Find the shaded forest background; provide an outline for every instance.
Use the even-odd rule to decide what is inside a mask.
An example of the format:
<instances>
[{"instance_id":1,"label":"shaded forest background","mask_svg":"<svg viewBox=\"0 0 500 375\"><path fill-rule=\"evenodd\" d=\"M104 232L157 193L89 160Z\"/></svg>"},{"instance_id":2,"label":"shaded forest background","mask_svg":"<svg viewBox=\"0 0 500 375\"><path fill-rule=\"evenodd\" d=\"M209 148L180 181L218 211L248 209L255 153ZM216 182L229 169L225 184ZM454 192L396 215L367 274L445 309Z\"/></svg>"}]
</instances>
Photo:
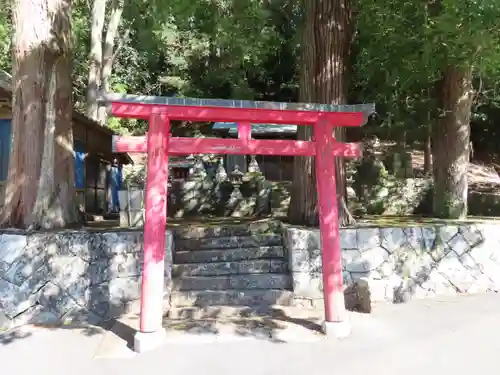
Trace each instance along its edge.
<instances>
[{"instance_id":1,"label":"shaded forest background","mask_svg":"<svg viewBox=\"0 0 500 375\"><path fill-rule=\"evenodd\" d=\"M36 0L51 12L67 11L69 23L62 33L69 36L68 50L71 55L72 99L74 106L102 124L124 134L144 135L146 122L108 118L96 103L99 91L136 94L280 101L300 101L339 104L376 102L378 112L361 131L336 135L347 140L376 137L397 142L397 146L423 149L426 156L426 172L434 176L434 215L441 217L464 218L467 214L467 168L470 156L481 163L497 166L500 111L498 80L500 76L500 0L440 0L416 2L400 0L264 0ZM0 69L13 72L14 83L23 91L18 46L23 35L13 38L17 26L34 19L18 11L30 3L25 0L8 1L0 10ZM298 159L296 163L291 214L292 221L313 224L318 221L314 195L302 199L315 183L310 162ZM5 217L17 226L62 226L74 219L59 220L59 224L41 224L42 219L12 220L17 204L11 204ZM211 128L202 124L176 123L173 135L205 133ZM62 26L52 17L41 17L52 31ZM345 187L341 182L338 193L339 201L345 200ZM310 139L310 130L298 134L301 139ZM342 212L343 222L349 222L348 212ZM346 178L339 163L340 182ZM11 171L20 169L11 163ZM14 112L20 108L14 103Z\"/></svg>"}]
</instances>

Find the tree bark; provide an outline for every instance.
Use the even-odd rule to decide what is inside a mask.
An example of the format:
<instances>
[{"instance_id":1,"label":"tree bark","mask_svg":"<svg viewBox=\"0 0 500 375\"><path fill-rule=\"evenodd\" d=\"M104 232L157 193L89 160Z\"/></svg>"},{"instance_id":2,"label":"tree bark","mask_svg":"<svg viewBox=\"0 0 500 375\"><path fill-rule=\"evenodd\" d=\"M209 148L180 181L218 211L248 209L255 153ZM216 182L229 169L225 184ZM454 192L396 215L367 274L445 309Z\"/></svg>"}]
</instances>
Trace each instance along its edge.
<instances>
[{"instance_id":1,"label":"tree bark","mask_svg":"<svg viewBox=\"0 0 500 375\"><path fill-rule=\"evenodd\" d=\"M431 173L432 171L432 153L431 142L432 144L431 135L431 126L433 126L429 124L426 129L426 133L424 145L424 172L426 175Z\"/></svg>"},{"instance_id":2,"label":"tree bark","mask_svg":"<svg viewBox=\"0 0 500 375\"><path fill-rule=\"evenodd\" d=\"M109 92L109 79L112 72L113 64L127 37L128 32L119 39L118 44L119 31L118 31L124 8L124 0L112 0L107 24L105 26L106 18L106 0L94 0L92 10L91 44L89 57L90 65L87 92L87 115L102 125L106 123L107 115L105 107L99 107L97 100L100 91Z\"/></svg>"},{"instance_id":3,"label":"tree bark","mask_svg":"<svg viewBox=\"0 0 500 375\"><path fill-rule=\"evenodd\" d=\"M66 227L77 223L79 218L77 209L74 179L74 161L71 118L72 114L71 53L71 29L70 25L71 9L71 0L15 0L13 6L13 25L15 30L13 40L13 114L12 125L13 133L5 204L2 211L2 224L6 226L30 229ZM35 13L37 22L32 22Z\"/></svg>"},{"instance_id":4,"label":"tree bark","mask_svg":"<svg viewBox=\"0 0 500 375\"><path fill-rule=\"evenodd\" d=\"M103 50L102 61L100 75L100 89L104 92L109 92L109 79L111 75L114 61L122 46L126 35L123 36L117 45L116 41L119 35L118 31L124 7L124 0L113 0L111 6L111 13L108 22ZM101 124L105 125L107 117L107 112L105 107L100 107L98 110L97 121Z\"/></svg>"},{"instance_id":5,"label":"tree bark","mask_svg":"<svg viewBox=\"0 0 500 375\"><path fill-rule=\"evenodd\" d=\"M103 57L103 31L105 19L106 4L106 0L93 0L92 12L91 35L89 61L89 71L87 93L87 115L91 118L96 121L98 120L98 95L101 84L101 76Z\"/></svg>"},{"instance_id":6,"label":"tree bark","mask_svg":"<svg viewBox=\"0 0 500 375\"><path fill-rule=\"evenodd\" d=\"M348 79L347 74L352 36L352 21L350 0L303 0L304 18L304 28L302 42L302 54L300 78L300 101L305 102L329 104L347 104L347 87ZM294 175L292 189L292 195L289 213L289 219L293 224L314 225L319 224L314 162L312 158L296 157L294 161ZM339 221L342 226L350 224L353 220L347 208L346 200L347 194L345 164L343 158L336 158L337 197L339 204ZM298 139L305 140L311 140L313 131L309 127L299 126L298 133ZM337 140L343 141L345 137L345 130L340 127L335 130L334 134Z\"/></svg>"},{"instance_id":7,"label":"tree bark","mask_svg":"<svg viewBox=\"0 0 500 375\"><path fill-rule=\"evenodd\" d=\"M433 102L431 99L431 90L429 87L427 90L426 119L425 132L424 130L425 135L424 146L424 174L429 175L432 173L432 130L433 124L435 127L435 122L433 122L433 111L431 105Z\"/></svg>"},{"instance_id":8,"label":"tree bark","mask_svg":"<svg viewBox=\"0 0 500 375\"><path fill-rule=\"evenodd\" d=\"M444 112L438 119L436 126L432 126L432 143L434 186L433 209L435 217L459 219L465 218L467 214L468 179L467 179L469 159L470 127L471 106L473 100L472 69L450 66L444 71L440 86L440 109Z\"/></svg>"}]
</instances>

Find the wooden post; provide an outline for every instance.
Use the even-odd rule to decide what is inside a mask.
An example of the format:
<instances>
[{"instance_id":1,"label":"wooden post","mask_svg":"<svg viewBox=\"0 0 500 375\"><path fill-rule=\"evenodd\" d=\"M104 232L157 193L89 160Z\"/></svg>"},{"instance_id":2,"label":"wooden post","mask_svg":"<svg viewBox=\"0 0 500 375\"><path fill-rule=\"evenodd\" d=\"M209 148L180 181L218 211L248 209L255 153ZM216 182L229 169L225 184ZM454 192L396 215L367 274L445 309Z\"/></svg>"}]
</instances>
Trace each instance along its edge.
<instances>
[{"instance_id":1,"label":"wooden post","mask_svg":"<svg viewBox=\"0 0 500 375\"><path fill-rule=\"evenodd\" d=\"M252 129L252 126L250 122L241 122L237 124L238 139L243 143L247 148L252 137L251 133ZM247 161L248 154L243 155L238 155L237 157L241 164L237 166L239 166L241 171L246 174L248 171L248 159Z\"/></svg>"},{"instance_id":2,"label":"wooden post","mask_svg":"<svg viewBox=\"0 0 500 375\"><path fill-rule=\"evenodd\" d=\"M252 128L251 123L247 122L242 122L237 124L238 139L240 139L244 145L248 145L248 141L252 138L251 133Z\"/></svg>"},{"instance_id":3,"label":"wooden post","mask_svg":"<svg viewBox=\"0 0 500 375\"><path fill-rule=\"evenodd\" d=\"M144 233L144 261L142 275L142 283L140 313L140 331L136 336L134 342L136 351L142 352L158 345L164 338L164 331L162 327L163 313L164 267L167 201L169 121L165 113L160 112L151 114L149 125L149 130L147 140L147 147L148 151L145 218Z\"/></svg>"},{"instance_id":4,"label":"wooden post","mask_svg":"<svg viewBox=\"0 0 500 375\"><path fill-rule=\"evenodd\" d=\"M345 301L343 291L342 260L341 256L340 235L338 219L338 205L336 189L335 164L333 153L334 146L333 131L333 125L326 120L320 120L314 127L314 134L316 146L316 155L315 159L316 167L317 184L322 255L323 289L324 293L325 315L324 331L329 336L344 337L350 334L349 324L346 319Z\"/></svg>"},{"instance_id":5,"label":"wooden post","mask_svg":"<svg viewBox=\"0 0 500 375\"><path fill-rule=\"evenodd\" d=\"M130 226L132 221L131 218L131 198L130 183L128 183L127 186L127 210L128 226Z\"/></svg>"}]
</instances>

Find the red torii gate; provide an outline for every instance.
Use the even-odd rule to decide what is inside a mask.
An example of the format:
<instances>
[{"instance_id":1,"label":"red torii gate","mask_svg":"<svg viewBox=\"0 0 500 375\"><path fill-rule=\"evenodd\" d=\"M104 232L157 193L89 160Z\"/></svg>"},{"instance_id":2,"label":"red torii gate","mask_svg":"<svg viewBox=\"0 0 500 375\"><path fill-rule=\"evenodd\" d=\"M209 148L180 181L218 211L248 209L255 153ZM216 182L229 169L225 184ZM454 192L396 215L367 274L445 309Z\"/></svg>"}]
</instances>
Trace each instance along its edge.
<instances>
[{"instance_id":1,"label":"red torii gate","mask_svg":"<svg viewBox=\"0 0 500 375\"><path fill-rule=\"evenodd\" d=\"M139 152L148 154L147 170L144 236L144 262L142 276L140 327L134 341L135 350L139 352L155 347L163 341L165 332L162 327L163 305L165 238L167 203L168 155L219 154L315 156L320 224L325 312L324 332L337 337L349 335L350 330L345 311L336 189L334 156L345 157L358 157L361 152L357 144L342 143L335 141L332 134L334 126L361 126L366 122L368 115L374 112L374 105L339 106L222 100L151 97L111 94L101 100L111 107L111 114L116 117L149 120L149 129L146 137L116 136L113 140L113 152ZM170 120L180 120L206 122L236 122L238 126L238 139L202 139L170 136ZM314 129L314 141L268 140L256 140L251 138L251 123L312 125Z\"/></svg>"}]
</instances>

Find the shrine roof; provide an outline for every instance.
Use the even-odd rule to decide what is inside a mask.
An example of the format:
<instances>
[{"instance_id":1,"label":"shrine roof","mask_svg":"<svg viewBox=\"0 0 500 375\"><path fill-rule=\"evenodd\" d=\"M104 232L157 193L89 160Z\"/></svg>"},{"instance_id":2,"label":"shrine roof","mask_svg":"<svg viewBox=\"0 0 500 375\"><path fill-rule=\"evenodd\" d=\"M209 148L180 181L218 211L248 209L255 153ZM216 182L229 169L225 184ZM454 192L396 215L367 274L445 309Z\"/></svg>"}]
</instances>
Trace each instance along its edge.
<instances>
[{"instance_id":1,"label":"shrine roof","mask_svg":"<svg viewBox=\"0 0 500 375\"><path fill-rule=\"evenodd\" d=\"M297 125L286 125L264 124L252 124L252 134L295 134L297 130ZM227 130L231 134L237 134L237 123L233 122L217 122L213 125L212 129L217 130Z\"/></svg>"}]
</instances>

